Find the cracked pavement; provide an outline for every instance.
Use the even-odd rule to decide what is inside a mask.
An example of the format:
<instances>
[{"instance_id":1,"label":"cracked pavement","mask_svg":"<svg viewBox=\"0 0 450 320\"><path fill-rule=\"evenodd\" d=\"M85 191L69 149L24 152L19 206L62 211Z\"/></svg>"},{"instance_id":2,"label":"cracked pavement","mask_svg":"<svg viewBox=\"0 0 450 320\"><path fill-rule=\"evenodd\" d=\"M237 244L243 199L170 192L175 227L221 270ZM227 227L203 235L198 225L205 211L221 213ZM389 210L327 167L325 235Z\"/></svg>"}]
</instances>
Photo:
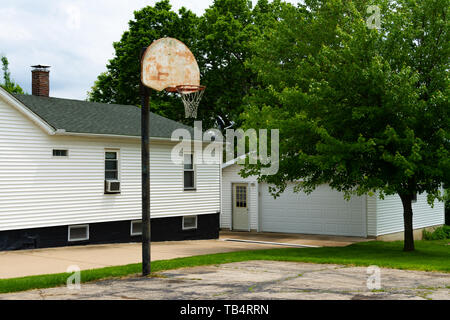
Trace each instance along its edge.
<instances>
[{"instance_id":1,"label":"cracked pavement","mask_svg":"<svg viewBox=\"0 0 450 320\"><path fill-rule=\"evenodd\" d=\"M381 288L377 290L368 290L367 285L368 276L367 268L341 265L270 261L247 261L243 262L179 269L160 272L151 278L133 277L100 281L82 284L80 290L70 290L65 287L52 288L0 295L0 299L26 299L63 300L70 299L97 300L136 300L173 300L182 299L193 300L202 299L225 300L263 300L267 299L322 300L399 299L425 299L450 300L450 274L446 273L416 271L381 268Z\"/></svg>"}]
</instances>

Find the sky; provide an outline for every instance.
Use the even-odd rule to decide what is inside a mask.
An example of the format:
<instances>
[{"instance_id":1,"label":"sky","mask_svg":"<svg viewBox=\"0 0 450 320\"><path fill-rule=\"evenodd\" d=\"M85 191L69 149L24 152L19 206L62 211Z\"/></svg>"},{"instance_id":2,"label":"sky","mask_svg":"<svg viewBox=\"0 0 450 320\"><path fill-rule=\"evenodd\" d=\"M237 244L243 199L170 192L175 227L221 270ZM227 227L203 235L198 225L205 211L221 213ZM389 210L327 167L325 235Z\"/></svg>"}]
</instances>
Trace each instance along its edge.
<instances>
[{"instance_id":1,"label":"sky","mask_svg":"<svg viewBox=\"0 0 450 320\"><path fill-rule=\"evenodd\" d=\"M0 0L0 55L6 55L9 61L11 76L27 93L31 93L31 65L50 65L50 96L57 97L84 100L95 81L100 73L106 71L106 64L114 55L113 42L119 41L124 31L128 30L128 22L134 17L133 12L149 5L153 5L158 1L152 0ZM183 6L200 15L212 4L214 0L193 0L189 1L171 0L172 7L176 11Z\"/></svg>"}]
</instances>

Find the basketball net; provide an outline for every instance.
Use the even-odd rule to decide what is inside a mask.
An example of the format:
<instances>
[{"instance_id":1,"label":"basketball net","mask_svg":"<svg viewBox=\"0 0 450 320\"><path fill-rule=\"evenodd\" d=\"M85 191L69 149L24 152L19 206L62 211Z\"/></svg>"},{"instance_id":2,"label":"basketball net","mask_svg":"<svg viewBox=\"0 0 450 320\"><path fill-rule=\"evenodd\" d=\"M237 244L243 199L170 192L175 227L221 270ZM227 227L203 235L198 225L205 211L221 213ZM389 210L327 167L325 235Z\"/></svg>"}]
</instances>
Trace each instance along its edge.
<instances>
[{"instance_id":1,"label":"basketball net","mask_svg":"<svg viewBox=\"0 0 450 320\"><path fill-rule=\"evenodd\" d=\"M181 85L176 87L176 90L179 94L181 98L184 105L185 111L185 118L197 118L197 112L198 106L201 100L205 90L206 86L190 85Z\"/></svg>"}]
</instances>

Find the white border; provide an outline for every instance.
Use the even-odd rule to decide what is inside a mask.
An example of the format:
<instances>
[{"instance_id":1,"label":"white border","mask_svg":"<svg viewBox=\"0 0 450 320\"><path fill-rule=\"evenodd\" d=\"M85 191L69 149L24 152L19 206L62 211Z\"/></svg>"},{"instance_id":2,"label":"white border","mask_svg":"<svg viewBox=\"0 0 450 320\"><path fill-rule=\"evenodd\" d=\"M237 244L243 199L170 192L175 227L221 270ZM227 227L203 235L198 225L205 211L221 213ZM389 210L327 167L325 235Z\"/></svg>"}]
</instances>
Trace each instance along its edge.
<instances>
[{"instance_id":1,"label":"white border","mask_svg":"<svg viewBox=\"0 0 450 320\"><path fill-rule=\"evenodd\" d=\"M133 236L138 236L142 235L142 229L140 233L133 233L133 224L136 223L141 223L142 225L142 220L132 220L130 223L130 235Z\"/></svg>"},{"instance_id":2,"label":"white border","mask_svg":"<svg viewBox=\"0 0 450 320\"><path fill-rule=\"evenodd\" d=\"M90 233L89 228L89 224L85 224L81 225L69 225L68 228L68 240L69 242L73 242L89 240ZM79 228L82 227L86 227L87 231L87 238L71 239L70 238L70 232L72 228Z\"/></svg>"},{"instance_id":3,"label":"white border","mask_svg":"<svg viewBox=\"0 0 450 320\"><path fill-rule=\"evenodd\" d=\"M182 230L189 230L198 229L198 217L197 215L194 215L190 216L183 216L182 223ZM190 218L194 218L195 216L195 227L190 227L186 228L184 224L185 224L185 219L186 217Z\"/></svg>"},{"instance_id":4,"label":"white border","mask_svg":"<svg viewBox=\"0 0 450 320\"><path fill-rule=\"evenodd\" d=\"M251 224L250 205L250 200L251 202L250 195L250 183L252 182L235 182L231 181L231 221L230 230L242 231L246 231L250 232L251 230ZM247 191L247 205L248 223L248 227L247 229L234 229L233 225L234 215L234 199L235 201L234 186L238 184L246 185Z\"/></svg>"}]
</instances>

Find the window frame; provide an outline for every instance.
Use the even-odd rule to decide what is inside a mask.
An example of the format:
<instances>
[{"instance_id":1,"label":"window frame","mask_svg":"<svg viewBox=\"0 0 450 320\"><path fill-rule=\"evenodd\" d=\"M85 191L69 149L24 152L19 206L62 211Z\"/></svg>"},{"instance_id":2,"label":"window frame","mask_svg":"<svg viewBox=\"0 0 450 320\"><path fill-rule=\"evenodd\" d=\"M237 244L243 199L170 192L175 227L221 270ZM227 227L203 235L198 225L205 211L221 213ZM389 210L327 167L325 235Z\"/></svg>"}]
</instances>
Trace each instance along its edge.
<instances>
[{"instance_id":1,"label":"window frame","mask_svg":"<svg viewBox=\"0 0 450 320\"><path fill-rule=\"evenodd\" d=\"M198 215L191 215L189 216L183 216L182 219L182 230L194 230L198 229ZM185 227L185 218L195 218L195 226L191 227Z\"/></svg>"},{"instance_id":2,"label":"window frame","mask_svg":"<svg viewBox=\"0 0 450 320\"><path fill-rule=\"evenodd\" d=\"M121 181L120 168L120 150L116 149L105 149L104 152L104 179L105 181L109 180L116 181ZM117 166L116 170L110 170L106 169L106 161L116 161L117 165ZM113 179L109 178L106 177L106 173L109 172L113 172L116 171L117 173L117 178ZM107 153L115 153L116 155L116 159L107 159L106 156Z\"/></svg>"},{"instance_id":3,"label":"window frame","mask_svg":"<svg viewBox=\"0 0 450 320\"><path fill-rule=\"evenodd\" d=\"M80 225L69 225L68 228L68 242L76 242L85 241L89 240L90 236L90 233L89 224L84 224ZM86 229L87 238L71 239L70 235L72 234L70 232L72 228L82 228L80 227L85 227Z\"/></svg>"},{"instance_id":4,"label":"window frame","mask_svg":"<svg viewBox=\"0 0 450 320\"><path fill-rule=\"evenodd\" d=\"M248 208L248 186L246 185L235 185L234 208ZM244 191L245 189L245 192L241 192ZM245 197L242 196L246 195L245 196Z\"/></svg>"},{"instance_id":5,"label":"window frame","mask_svg":"<svg viewBox=\"0 0 450 320\"><path fill-rule=\"evenodd\" d=\"M137 223L141 223L142 226L142 221L143 220L134 220L130 222L130 236L141 236L142 234L142 227L141 228L141 232L139 233L133 233L133 224Z\"/></svg>"},{"instance_id":6,"label":"window frame","mask_svg":"<svg viewBox=\"0 0 450 320\"><path fill-rule=\"evenodd\" d=\"M194 158L194 153L190 152L186 152L184 153L183 154L183 190L186 191L196 191L197 184L196 181L196 165L194 161L195 157ZM191 187L186 187L185 184L186 180L185 179L185 172L192 172L192 178L193 186ZM191 157L192 169L186 169L185 166L185 157L186 155L190 155Z\"/></svg>"},{"instance_id":7,"label":"window frame","mask_svg":"<svg viewBox=\"0 0 450 320\"><path fill-rule=\"evenodd\" d=\"M68 158L69 156L69 150L65 148L53 148L52 151L52 157L55 158L61 159L61 158L65 159L63 158ZM65 151L66 153L66 155L55 155L55 151Z\"/></svg>"}]
</instances>

